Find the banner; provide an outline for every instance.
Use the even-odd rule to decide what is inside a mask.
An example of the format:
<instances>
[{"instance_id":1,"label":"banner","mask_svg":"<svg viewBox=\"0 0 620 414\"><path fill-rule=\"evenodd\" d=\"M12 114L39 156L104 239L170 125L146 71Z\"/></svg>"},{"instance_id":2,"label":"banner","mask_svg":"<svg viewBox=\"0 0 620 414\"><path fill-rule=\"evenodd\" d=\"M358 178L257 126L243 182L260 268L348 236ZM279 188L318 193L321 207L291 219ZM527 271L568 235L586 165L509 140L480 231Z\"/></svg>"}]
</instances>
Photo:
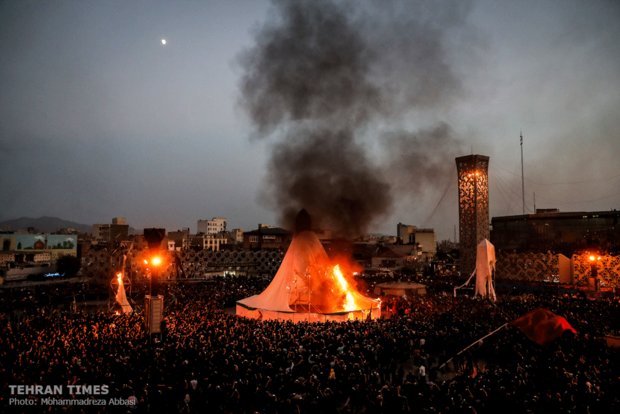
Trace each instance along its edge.
<instances>
[{"instance_id":1,"label":"banner","mask_svg":"<svg viewBox=\"0 0 620 414\"><path fill-rule=\"evenodd\" d=\"M511 322L511 324L518 328L531 340L540 345L545 345L560 337L566 330L571 331L574 335L577 331L572 327L566 319L553 313L545 308L540 308L530 312Z\"/></svg>"}]
</instances>

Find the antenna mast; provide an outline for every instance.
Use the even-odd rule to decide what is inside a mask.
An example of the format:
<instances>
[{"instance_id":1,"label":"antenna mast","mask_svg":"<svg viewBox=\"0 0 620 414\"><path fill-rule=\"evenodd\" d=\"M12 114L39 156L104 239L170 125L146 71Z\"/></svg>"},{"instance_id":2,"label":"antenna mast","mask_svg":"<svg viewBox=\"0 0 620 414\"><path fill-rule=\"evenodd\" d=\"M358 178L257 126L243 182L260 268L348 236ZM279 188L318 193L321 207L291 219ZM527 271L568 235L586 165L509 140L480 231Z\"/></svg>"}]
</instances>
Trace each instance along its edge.
<instances>
[{"instance_id":1,"label":"antenna mast","mask_svg":"<svg viewBox=\"0 0 620 414\"><path fill-rule=\"evenodd\" d=\"M521 160L522 180L522 197L523 215L525 215L525 196L524 177L524 173L523 152L523 135L521 130L520 134L520 138L521 156Z\"/></svg>"}]
</instances>

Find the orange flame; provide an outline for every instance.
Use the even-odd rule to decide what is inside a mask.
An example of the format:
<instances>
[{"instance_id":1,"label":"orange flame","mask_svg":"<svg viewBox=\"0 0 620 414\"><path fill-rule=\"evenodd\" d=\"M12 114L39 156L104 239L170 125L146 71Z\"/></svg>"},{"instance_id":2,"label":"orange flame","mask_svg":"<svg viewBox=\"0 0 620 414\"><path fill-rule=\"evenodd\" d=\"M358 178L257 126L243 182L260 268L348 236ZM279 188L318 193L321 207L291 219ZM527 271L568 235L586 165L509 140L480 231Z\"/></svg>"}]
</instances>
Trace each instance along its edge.
<instances>
[{"instance_id":1,"label":"orange flame","mask_svg":"<svg viewBox=\"0 0 620 414\"><path fill-rule=\"evenodd\" d=\"M343 306L345 311L352 311L357 309L357 308L353 294L349 287L349 285L343 275L339 265L334 265L333 272L332 272L336 279L339 285L341 291L345 296L345 302Z\"/></svg>"}]
</instances>

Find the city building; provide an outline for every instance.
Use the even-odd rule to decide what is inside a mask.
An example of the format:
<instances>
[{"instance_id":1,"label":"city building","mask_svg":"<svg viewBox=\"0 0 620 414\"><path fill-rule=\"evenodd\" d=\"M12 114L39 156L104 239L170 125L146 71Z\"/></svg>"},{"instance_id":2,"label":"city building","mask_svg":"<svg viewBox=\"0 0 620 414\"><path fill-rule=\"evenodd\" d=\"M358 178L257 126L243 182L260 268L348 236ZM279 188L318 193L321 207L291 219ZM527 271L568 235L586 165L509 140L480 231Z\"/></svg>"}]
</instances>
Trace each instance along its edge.
<instances>
[{"instance_id":1,"label":"city building","mask_svg":"<svg viewBox=\"0 0 620 414\"><path fill-rule=\"evenodd\" d=\"M391 247L382 245L383 246L378 246L372 254L371 261L371 267L375 269L381 268L390 269L395 269L403 267L406 261L407 256L401 253L395 251Z\"/></svg>"},{"instance_id":2,"label":"city building","mask_svg":"<svg viewBox=\"0 0 620 414\"><path fill-rule=\"evenodd\" d=\"M228 237L224 234L205 234L199 233L199 234L191 236L190 241L190 248L194 250L220 251L220 247L228 243Z\"/></svg>"},{"instance_id":3,"label":"city building","mask_svg":"<svg viewBox=\"0 0 620 414\"><path fill-rule=\"evenodd\" d=\"M291 242L292 234L290 231L276 227L260 227L256 230L244 233L243 248L249 250L286 250Z\"/></svg>"},{"instance_id":4,"label":"city building","mask_svg":"<svg viewBox=\"0 0 620 414\"><path fill-rule=\"evenodd\" d=\"M232 243L237 244L242 244L243 242L243 230L239 228L237 228L230 231L230 239Z\"/></svg>"},{"instance_id":5,"label":"city building","mask_svg":"<svg viewBox=\"0 0 620 414\"><path fill-rule=\"evenodd\" d=\"M14 252L4 251L0 251L0 268L2 267L6 267L10 264L15 262L15 254Z\"/></svg>"},{"instance_id":6,"label":"city building","mask_svg":"<svg viewBox=\"0 0 620 414\"><path fill-rule=\"evenodd\" d=\"M589 250L604 253L616 254L620 253L620 211L574 212L561 212L557 209L537 209L535 214L495 217L491 221L491 240L497 251L512 252L545 252L561 253L569 257L574 253Z\"/></svg>"},{"instance_id":7,"label":"city building","mask_svg":"<svg viewBox=\"0 0 620 414\"><path fill-rule=\"evenodd\" d=\"M124 217L114 217L111 224L94 224L92 227L92 235L94 240L101 242L119 242L128 239L129 231L129 226Z\"/></svg>"},{"instance_id":8,"label":"city building","mask_svg":"<svg viewBox=\"0 0 620 414\"><path fill-rule=\"evenodd\" d=\"M114 217L112 220L112 224L117 225L126 225L128 224L126 218L124 217L120 217Z\"/></svg>"},{"instance_id":9,"label":"city building","mask_svg":"<svg viewBox=\"0 0 620 414\"><path fill-rule=\"evenodd\" d=\"M435 234L433 229L425 228L417 228L417 226L398 223L397 228L397 237L399 242L406 245L414 245L417 256L418 255L430 258L434 256L437 251Z\"/></svg>"},{"instance_id":10,"label":"city building","mask_svg":"<svg viewBox=\"0 0 620 414\"><path fill-rule=\"evenodd\" d=\"M412 225L402 224L404 223L397 223L397 237L401 243L406 244L410 244L415 243L415 236L416 226Z\"/></svg>"},{"instance_id":11,"label":"city building","mask_svg":"<svg viewBox=\"0 0 620 414\"><path fill-rule=\"evenodd\" d=\"M221 233L226 231L227 219L222 217L214 217L210 220L202 219L198 220L197 225L197 234L216 234Z\"/></svg>"},{"instance_id":12,"label":"city building","mask_svg":"<svg viewBox=\"0 0 620 414\"><path fill-rule=\"evenodd\" d=\"M174 250L179 251L188 249L190 246L190 231L189 227L184 229L175 231L168 232L167 236L168 242L168 250Z\"/></svg>"}]
</instances>

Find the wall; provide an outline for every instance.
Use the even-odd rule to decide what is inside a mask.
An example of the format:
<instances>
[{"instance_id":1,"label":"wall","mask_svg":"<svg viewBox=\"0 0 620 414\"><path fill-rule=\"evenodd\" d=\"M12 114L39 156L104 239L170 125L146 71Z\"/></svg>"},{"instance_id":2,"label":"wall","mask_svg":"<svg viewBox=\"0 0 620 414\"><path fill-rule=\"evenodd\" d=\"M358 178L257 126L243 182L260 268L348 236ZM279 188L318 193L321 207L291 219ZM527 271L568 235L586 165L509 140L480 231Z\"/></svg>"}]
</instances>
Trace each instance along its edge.
<instances>
[{"instance_id":1,"label":"wall","mask_svg":"<svg viewBox=\"0 0 620 414\"><path fill-rule=\"evenodd\" d=\"M547 253L499 253L497 257L496 270L497 280L548 281L559 281L560 265L557 254ZM597 262L597 271L601 288L620 287L620 256L604 255ZM591 273L591 263L589 259L590 253L582 253L571 257L573 283L577 286L587 286L589 277Z\"/></svg>"},{"instance_id":2,"label":"wall","mask_svg":"<svg viewBox=\"0 0 620 414\"><path fill-rule=\"evenodd\" d=\"M620 286L620 256L602 255L600 261L596 260L597 271L601 287L616 287ZM574 283L579 286L586 286L588 283L588 278L591 273L591 263L589 259L589 253L582 253L581 255L572 255L573 269L573 275Z\"/></svg>"}]
</instances>

